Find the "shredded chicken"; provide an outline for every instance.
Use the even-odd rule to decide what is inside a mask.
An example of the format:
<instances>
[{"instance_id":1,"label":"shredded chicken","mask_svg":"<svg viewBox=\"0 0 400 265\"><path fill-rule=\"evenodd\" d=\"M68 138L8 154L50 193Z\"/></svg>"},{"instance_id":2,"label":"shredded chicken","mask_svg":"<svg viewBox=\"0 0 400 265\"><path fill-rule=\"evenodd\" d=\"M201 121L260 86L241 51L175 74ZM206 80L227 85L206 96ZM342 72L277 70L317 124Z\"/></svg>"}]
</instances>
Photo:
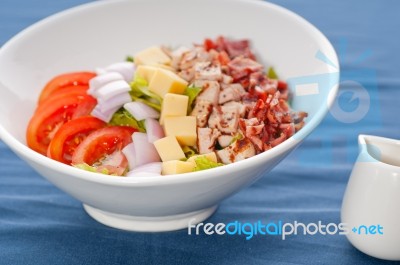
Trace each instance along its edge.
<instances>
[{"instance_id":1,"label":"shredded chicken","mask_svg":"<svg viewBox=\"0 0 400 265\"><path fill-rule=\"evenodd\" d=\"M197 99L196 102L195 106L192 111L190 115L193 116L195 116L197 120L197 126L200 127L205 127L207 124L208 120L213 108L213 104L210 102L206 100Z\"/></svg>"},{"instance_id":2,"label":"shredded chicken","mask_svg":"<svg viewBox=\"0 0 400 265\"><path fill-rule=\"evenodd\" d=\"M202 89L201 93L197 96L196 100L202 100L207 101L216 106L218 104L220 92L220 86L218 82L217 81L197 80L194 82L194 86L199 87L203 88Z\"/></svg>"},{"instance_id":3,"label":"shredded chicken","mask_svg":"<svg viewBox=\"0 0 400 265\"><path fill-rule=\"evenodd\" d=\"M198 150L200 154L206 154L215 151L215 144L217 139L220 135L220 133L217 129L205 128L198 128Z\"/></svg>"},{"instance_id":4,"label":"shredded chicken","mask_svg":"<svg viewBox=\"0 0 400 265\"><path fill-rule=\"evenodd\" d=\"M249 139L245 138L244 139L238 140L233 143L227 147L221 150L217 151L217 155L222 162L222 163L227 164L239 161L253 156L257 153L253 145Z\"/></svg>"}]
</instances>

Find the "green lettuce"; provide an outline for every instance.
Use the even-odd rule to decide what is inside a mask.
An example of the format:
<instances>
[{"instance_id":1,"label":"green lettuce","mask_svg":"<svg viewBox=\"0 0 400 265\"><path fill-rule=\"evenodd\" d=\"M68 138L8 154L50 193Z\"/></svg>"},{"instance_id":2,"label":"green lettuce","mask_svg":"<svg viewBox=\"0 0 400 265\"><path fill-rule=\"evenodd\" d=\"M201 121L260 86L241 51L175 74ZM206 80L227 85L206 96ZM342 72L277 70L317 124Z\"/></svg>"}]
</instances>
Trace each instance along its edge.
<instances>
[{"instance_id":1,"label":"green lettuce","mask_svg":"<svg viewBox=\"0 0 400 265\"><path fill-rule=\"evenodd\" d=\"M127 57L126 55L125 61L128 62L134 62L134 57L129 55Z\"/></svg>"},{"instance_id":2,"label":"green lettuce","mask_svg":"<svg viewBox=\"0 0 400 265\"><path fill-rule=\"evenodd\" d=\"M242 134L240 133L236 133L238 134L234 135L230 143L229 144L229 145L237 141L238 140L240 140L244 138Z\"/></svg>"},{"instance_id":3,"label":"green lettuce","mask_svg":"<svg viewBox=\"0 0 400 265\"><path fill-rule=\"evenodd\" d=\"M159 111L161 111L162 98L158 95L148 89L148 82L144 79L138 76L136 76L133 82L130 83L131 89L130 94L133 101L138 101L143 103Z\"/></svg>"},{"instance_id":4,"label":"green lettuce","mask_svg":"<svg viewBox=\"0 0 400 265\"><path fill-rule=\"evenodd\" d=\"M134 128L140 131L141 132L146 132L144 124L144 121L138 121L127 111L123 108L121 108L113 115L109 123L110 125L119 126L129 126Z\"/></svg>"},{"instance_id":5,"label":"green lettuce","mask_svg":"<svg viewBox=\"0 0 400 265\"><path fill-rule=\"evenodd\" d=\"M184 92L184 95L188 96L189 100L188 101L188 109L187 113L190 114L192 112L193 106L194 101L201 91L203 89L199 87L187 87Z\"/></svg>"},{"instance_id":6,"label":"green lettuce","mask_svg":"<svg viewBox=\"0 0 400 265\"><path fill-rule=\"evenodd\" d=\"M225 165L224 164L215 162L211 160L204 156L199 156L200 157L196 157L194 160L196 164L194 171L199 171L213 168L221 166Z\"/></svg>"},{"instance_id":7,"label":"green lettuce","mask_svg":"<svg viewBox=\"0 0 400 265\"><path fill-rule=\"evenodd\" d=\"M71 166L87 171L92 172L99 173L107 175L110 175L108 170L105 168L104 168L100 171L95 167L89 165L85 163L80 163L82 164L74 164Z\"/></svg>"},{"instance_id":8,"label":"green lettuce","mask_svg":"<svg viewBox=\"0 0 400 265\"><path fill-rule=\"evenodd\" d=\"M195 155L197 155L196 150L192 147L187 146L183 146L183 148L182 149L187 159Z\"/></svg>"},{"instance_id":9,"label":"green lettuce","mask_svg":"<svg viewBox=\"0 0 400 265\"><path fill-rule=\"evenodd\" d=\"M270 67L267 74L267 77L271 79L279 79L279 78L273 67Z\"/></svg>"}]
</instances>

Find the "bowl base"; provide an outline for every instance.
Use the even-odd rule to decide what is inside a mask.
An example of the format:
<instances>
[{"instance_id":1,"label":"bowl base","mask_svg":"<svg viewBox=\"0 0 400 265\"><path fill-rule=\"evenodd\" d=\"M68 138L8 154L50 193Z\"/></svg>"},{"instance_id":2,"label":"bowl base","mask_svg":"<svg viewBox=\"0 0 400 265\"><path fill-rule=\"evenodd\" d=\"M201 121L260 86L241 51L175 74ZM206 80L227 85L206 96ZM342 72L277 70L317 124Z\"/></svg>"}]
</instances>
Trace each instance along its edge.
<instances>
[{"instance_id":1,"label":"bowl base","mask_svg":"<svg viewBox=\"0 0 400 265\"><path fill-rule=\"evenodd\" d=\"M177 230L187 228L190 222L194 224L200 223L212 215L216 210L218 206L217 205L197 211L175 215L159 217L154 217L134 216L118 214L104 211L85 204L83 204L83 207L88 214L97 221L105 225L123 230L143 232L160 232Z\"/></svg>"}]
</instances>

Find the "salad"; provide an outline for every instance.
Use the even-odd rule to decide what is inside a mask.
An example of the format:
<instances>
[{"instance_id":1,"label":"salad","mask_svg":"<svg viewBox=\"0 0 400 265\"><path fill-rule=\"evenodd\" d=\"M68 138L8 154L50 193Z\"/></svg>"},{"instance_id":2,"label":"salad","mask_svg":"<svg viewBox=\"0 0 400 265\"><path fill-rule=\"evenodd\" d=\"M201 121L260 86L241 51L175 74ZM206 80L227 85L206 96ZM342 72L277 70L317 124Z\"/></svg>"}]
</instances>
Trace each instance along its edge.
<instances>
[{"instance_id":1,"label":"salad","mask_svg":"<svg viewBox=\"0 0 400 265\"><path fill-rule=\"evenodd\" d=\"M279 79L273 68L267 69L257 61L248 40L230 40L221 36L215 40L207 39L201 44L173 49L160 46L150 47L121 62L91 71L67 73L56 76L45 85L39 97L37 108L28 125L26 136L28 146L37 152L63 163L89 171L118 176L148 176L187 173L221 166L249 158L277 146L301 129L304 125L308 113L291 110L288 102L290 94L286 82Z\"/></svg>"}]
</instances>

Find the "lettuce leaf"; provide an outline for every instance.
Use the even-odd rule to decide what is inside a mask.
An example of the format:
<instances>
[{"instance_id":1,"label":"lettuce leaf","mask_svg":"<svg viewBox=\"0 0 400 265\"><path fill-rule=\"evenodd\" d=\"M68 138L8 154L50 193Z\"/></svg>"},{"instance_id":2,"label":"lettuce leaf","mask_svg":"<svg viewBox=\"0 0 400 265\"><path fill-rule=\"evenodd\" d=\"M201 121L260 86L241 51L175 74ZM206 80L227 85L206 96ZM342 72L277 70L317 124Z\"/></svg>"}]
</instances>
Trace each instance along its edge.
<instances>
[{"instance_id":1,"label":"lettuce leaf","mask_svg":"<svg viewBox=\"0 0 400 265\"><path fill-rule=\"evenodd\" d=\"M108 170L105 168L100 171L98 171L96 167L91 166L85 163L80 163L82 164L74 164L71 166L87 171L92 172L99 173L107 175L110 175Z\"/></svg>"},{"instance_id":2,"label":"lettuce leaf","mask_svg":"<svg viewBox=\"0 0 400 265\"><path fill-rule=\"evenodd\" d=\"M195 155L197 155L196 150L192 147L187 146L183 146L183 148L182 149L187 159Z\"/></svg>"},{"instance_id":3,"label":"lettuce leaf","mask_svg":"<svg viewBox=\"0 0 400 265\"><path fill-rule=\"evenodd\" d=\"M126 55L125 61L128 62L134 62L134 57L129 55L127 57Z\"/></svg>"},{"instance_id":4,"label":"lettuce leaf","mask_svg":"<svg viewBox=\"0 0 400 265\"><path fill-rule=\"evenodd\" d=\"M279 78L273 67L270 67L267 74L267 77L271 79L279 79Z\"/></svg>"},{"instance_id":5,"label":"lettuce leaf","mask_svg":"<svg viewBox=\"0 0 400 265\"><path fill-rule=\"evenodd\" d=\"M187 87L185 90L184 95L188 96L189 97L188 104L188 109L187 113L188 115L192 112L193 106L194 101L201 91L203 89L199 87Z\"/></svg>"},{"instance_id":6,"label":"lettuce leaf","mask_svg":"<svg viewBox=\"0 0 400 265\"><path fill-rule=\"evenodd\" d=\"M213 168L225 165L221 163L217 163L213 161L204 156L200 156L194 159L194 160L196 164L194 171L199 171Z\"/></svg>"},{"instance_id":7,"label":"lettuce leaf","mask_svg":"<svg viewBox=\"0 0 400 265\"><path fill-rule=\"evenodd\" d=\"M127 111L123 108L121 108L113 115L109 123L110 125L119 126L129 126L135 128L141 132L146 132L144 124L144 121L138 121Z\"/></svg>"},{"instance_id":8,"label":"lettuce leaf","mask_svg":"<svg viewBox=\"0 0 400 265\"><path fill-rule=\"evenodd\" d=\"M228 144L230 145L238 140L240 140L244 138L244 137L239 131L238 133L234 135L230 143Z\"/></svg>"},{"instance_id":9,"label":"lettuce leaf","mask_svg":"<svg viewBox=\"0 0 400 265\"><path fill-rule=\"evenodd\" d=\"M136 76L133 82L130 83L131 89L130 94L132 98L132 100L137 101L139 101L159 111L161 111L162 98L160 96L153 92L148 89L148 82L144 79L138 76Z\"/></svg>"}]
</instances>

